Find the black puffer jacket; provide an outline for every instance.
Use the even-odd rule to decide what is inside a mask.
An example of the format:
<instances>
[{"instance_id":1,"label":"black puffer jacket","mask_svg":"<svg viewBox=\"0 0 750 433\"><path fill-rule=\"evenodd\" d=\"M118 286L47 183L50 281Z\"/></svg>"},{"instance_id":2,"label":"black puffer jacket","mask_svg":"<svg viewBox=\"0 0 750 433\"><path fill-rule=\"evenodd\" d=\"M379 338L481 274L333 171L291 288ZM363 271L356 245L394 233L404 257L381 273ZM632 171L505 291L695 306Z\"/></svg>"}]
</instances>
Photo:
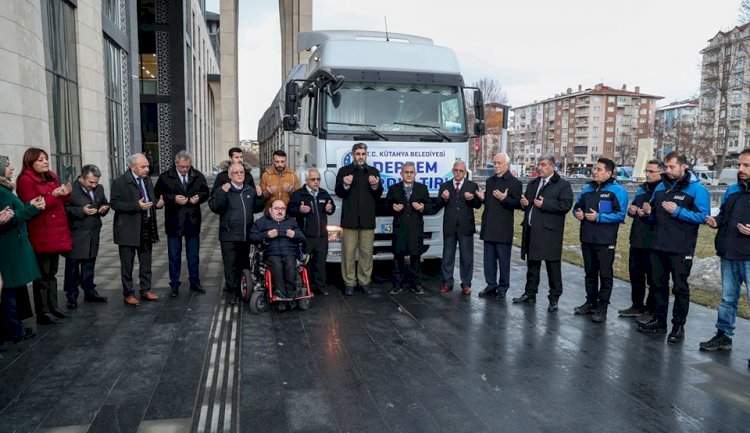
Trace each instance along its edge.
<instances>
[{"instance_id":1,"label":"black puffer jacket","mask_svg":"<svg viewBox=\"0 0 750 433\"><path fill-rule=\"evenodd\" d=\"M255 188L245 185L242 190L236 189L233 185L226 193L221 187L214 192L209 200L209 207L215 213L220 215L220 223L219 240L239 242L247 241L255 212L260 212L263 208L263 201L256 197Z\"/></svg>"},{"instance_id":2,"label":"black puffer jacket","mask_svg":"<svg viewBox=\"0 0 750 433\"><path fill-rule=\"evenodd\" d=\"M327 238L327 230L328 216L335 212L336 207L329 193L324 189L320 188L315 199L305 185L292 193L290 201L288 205L288 214L296 219L297 223L302 229L307 238ZM306 214L299 211L302 203L311 207L311 211ZM330 212L326 212L325 207L330 202L332 207ZM315 200L315 206L311 205Z\"/></svg>"},{"instance_id":3,"label":"black puffer jacket","mask_svg":"<svg viewBox=\"0 0 750 433\"><path fill-rule=\"evenodd\" d=\"M254 243L261 243L267 246L267 256L295 256L297 252L297 245L304 241L305 237L294 218L287 217L281 221L276 221L267 214L266 214L254 223L250 235L250 241ZM278 235L273 238L268 237L268 232L274 229L278 230ZM294 230L294 238L289 238L286 234L288 229Z\"/></svg>"}]
</instances>

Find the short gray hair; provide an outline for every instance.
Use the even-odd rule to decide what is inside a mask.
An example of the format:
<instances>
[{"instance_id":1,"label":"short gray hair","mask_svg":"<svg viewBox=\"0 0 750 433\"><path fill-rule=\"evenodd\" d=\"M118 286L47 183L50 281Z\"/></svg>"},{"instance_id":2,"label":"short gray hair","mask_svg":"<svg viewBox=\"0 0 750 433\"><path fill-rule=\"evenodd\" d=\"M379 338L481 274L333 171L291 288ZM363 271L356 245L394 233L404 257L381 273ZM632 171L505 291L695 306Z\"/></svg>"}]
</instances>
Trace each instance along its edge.
<instances>
[{"instance_id":1,"label":"short gray hair","mask_svg":"<svg viewBox=\"0 0 750 433\"><path fill-rule=\"evenodd\" d=\"M546 160L550 162L552 165L556 167L556 163L555 159L553 155L542 155L538 160L538 162Z\"/></svg>"},{"instance_id":2,"label":"short gray hair","mask_svg":"<svg viewBox=\"0 0 750 433\"><path fill-rule=\"evenodd\" d=\"M502 156L504 160L504 162L510 162L510 159L507 153L501 152L499 153L498 153L493 157L493 161L494 163L494 159L498 157L498 156Z\"/></svg>"},{"instance_id":3,"label":"short gray hair","mask_svg":"<svg viewBox=\"0 0 750 433\"><path fill-rule=\"evenodd\" d=\"M309 168L307 171L307 176L309 177L311 173L315 172L316 173L320 174L320 171L316 168Z\"/></svg>"},{"instance_id":4,"label":"short gray hair","mask_svg":"<svg viewBox=\"0 0 750 433\"><path fill-rule=\"evenodd\" d=\"M416 172L416 167L414 162L408 161L402 165L401 171L402 170L403 172L403 169L409 166L414 167Z\"/></svg>"},{"instance_id":5,"label":"short gray hair","mask_svg":"<svg viewBox=\"0 0 750 433\"><path fill-rule=\"evenodd\" d=\"M135 166L139 158L143 158L147 160L147 159L144 154L140 153L136 153L131 155L128 157L128 167L132 167Z\"/></svg>"},{"instance_id":6,"label":"short gray hair","mask_svg":"<svg viewBox=\"0 0 750 433\"><path fill-rule=\"evenodd\" d=\"M82 167L81 173L81 177L85 179L89 174L90 174L96 177L101 177L101 172L98 166L91 164L87 164Z\"/></svg>"},{"instance_id":7,"label":"short gray hair","mask_svg":"<svg viewBox=\"0 0 750 433\"><path fill-rule=\"evenodd\" d=\"M466 161L460 160L456 160L453 165L453 169L454 168L459 164L464 166L465 169L467 166L465 162Z\"/></svg>"},{"instance_id":8,"label":"short gray hair","mask_svg":"<svg viewBox=\"0 0 750 433\"><path fill-rule=\"evenodd\" d=\"M175 156L174 162L176 163L183 160L187 159L192 161L192 157L191 157L190 153L185 150L180 150Z\"/></svg>"}]
</instances>

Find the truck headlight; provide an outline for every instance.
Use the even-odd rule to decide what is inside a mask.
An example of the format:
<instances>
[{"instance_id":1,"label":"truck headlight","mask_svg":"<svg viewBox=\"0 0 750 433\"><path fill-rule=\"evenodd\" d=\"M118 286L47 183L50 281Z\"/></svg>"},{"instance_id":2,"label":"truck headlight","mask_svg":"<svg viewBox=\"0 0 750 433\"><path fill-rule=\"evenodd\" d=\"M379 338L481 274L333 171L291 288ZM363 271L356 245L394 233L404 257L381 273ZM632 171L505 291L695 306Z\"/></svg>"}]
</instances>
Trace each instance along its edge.
<instances>
[{"instance_id":1,"label":"truck headlight","mask_svg":"<svg viewBox=\"0 0 750 433\"><path fill-rule=\"evenodd\" d=\"M343 229L341 227L337 226L328 225L327 227L328 237L328 241L331 242L341 242Z\"/></svg>"}]
</instances>

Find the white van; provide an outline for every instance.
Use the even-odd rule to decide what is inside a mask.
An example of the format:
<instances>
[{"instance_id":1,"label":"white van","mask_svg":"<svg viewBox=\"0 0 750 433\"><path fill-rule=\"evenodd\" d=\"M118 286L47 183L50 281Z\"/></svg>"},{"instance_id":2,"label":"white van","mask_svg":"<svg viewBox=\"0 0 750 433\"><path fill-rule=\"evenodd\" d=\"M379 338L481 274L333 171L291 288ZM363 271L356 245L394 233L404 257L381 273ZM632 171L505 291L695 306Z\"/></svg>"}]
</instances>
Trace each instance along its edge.
<instances>
[{"instance_id":1,"label":"white van","mask_svg":"<svg viewBox=\"0 0 750 433\"><path fill-rule=\"evenodd\" d=\"M737 183L738 169L734 168L726 168L721 171L718 181L718 185L731 185Z\"/></svg>"}]
</instances>

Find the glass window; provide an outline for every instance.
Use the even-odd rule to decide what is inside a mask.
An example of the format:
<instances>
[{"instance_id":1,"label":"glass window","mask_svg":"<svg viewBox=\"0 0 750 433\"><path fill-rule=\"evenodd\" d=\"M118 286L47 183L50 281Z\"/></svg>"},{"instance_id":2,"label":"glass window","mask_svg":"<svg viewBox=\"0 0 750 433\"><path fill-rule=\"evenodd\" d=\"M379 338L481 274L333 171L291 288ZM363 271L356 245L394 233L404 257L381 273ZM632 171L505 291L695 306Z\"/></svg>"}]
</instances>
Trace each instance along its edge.
<instances>
[{"instance_id":1,"label":"glass window","mask_svg":"<svg viewBox=\"0 0 750 433\"><path fill-rule=\"evenodd\" d=\"M464 105L462 93L458 87L448 86L352 82L348 82L339 90L334 98L326 96L322 125L326 131L336 133L364 133L362 125L366 125L381 133L421 135L435 135L429 128L439 129L441 133L458 134L466 134L466 122L464 118Z\"/></svg>"},{"instance_id":2,"label":"glass window","mask_svg":"<svg viewBox=\"0 0 750 433\"><path fill-rule=\"evenodd\" d=\"M107 113L109 164L110 172L113 177L125 172L125 164L123 126L124 122L123 104L122 53L120 49L109 40L105 39L105 68L106 105Z\"/></svg>"},{"instance_id":3,"label":"glass window","mask_svg":"<svg viewBox=\"0 0 750 433\"><path fill-rule=\"evenodd\" d=\"M140 69L139 74L140 94L157 94L158 70L158 58L156 52L156 45L155 32L151 31L141 31L139 34L139 59Z\"/></svg>"},{"instance_id":4,"label":"glass window","mask_svg":"<svg viewBox=\"0 0 750 433\"><path fill-rule=\"evenodd\" d=\"M105 17L106 17L114 24L118 27L122 29L122 21L120 16L121 0L103 0L102 5Z\"/></svg>"},{"instance_id":5,"label":"glass window","mask_svg":"<svg viewBox=\"0 0 750 433\"><path fill-rule=\"evenodd\" d=\"M75 179L81 168L81 157L78 92L77 85L75 23L75 11L68 3L57 0L43 0L42 22L44 39L45 61L47 87L51 158L54 169L60 177L61 184Z\"/></svg>"}]
</instances>

